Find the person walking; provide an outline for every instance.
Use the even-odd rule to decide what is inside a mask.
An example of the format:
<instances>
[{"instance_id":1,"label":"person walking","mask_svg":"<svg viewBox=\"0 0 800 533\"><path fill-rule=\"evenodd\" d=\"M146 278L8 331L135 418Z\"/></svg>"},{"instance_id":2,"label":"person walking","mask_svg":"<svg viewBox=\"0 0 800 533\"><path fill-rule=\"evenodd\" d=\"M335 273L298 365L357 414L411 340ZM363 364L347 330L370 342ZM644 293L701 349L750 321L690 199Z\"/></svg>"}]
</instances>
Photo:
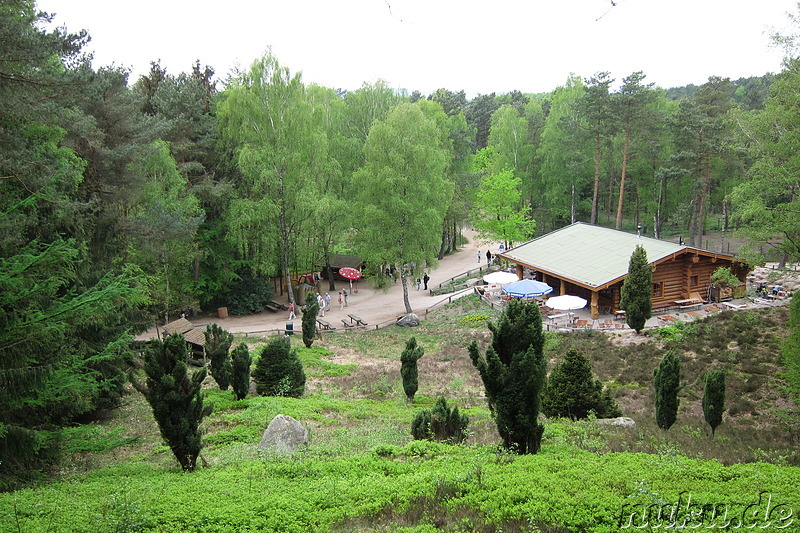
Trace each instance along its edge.
<instances>
[{"instance_id":1,"label":"person walking","mask_svg":"<svg viewBox=\"0 0 800 533\"><path fill-rule=\"evenodd\" d=\"M289 307L289 315L288 319L291 320L296 318L294 302L290 302Z\"/></svg>"},{"instance_id":2,"label":"person walking","mask_svg":"<svg viewBox=\"0 0 800 533\"><path fill-rule=\"evenodd\" d=\"M343 310L344 303L342 291L339 291L338 296L338 302L340 307L340 311Z\"/></svg>"},{"instance_id":3,"label":"person walking","mask_svg":"<svg viewBox=\"0 0 800 533\"><path fill-rule=\"evenodd\" d=\"M325 304L324 300L321 295L317 292L317 301L319 308L320 316L324 318L325 308Z\"/></svg>"},{"instance_id":4,"label":"person walking","mask_svg":"<svg viewBox=\"0 0 800 533\"><path fill-rule=\"evenodd\" d=\"M326 292L325 295L325 299L326 311L330 311L331 309L331 298L328 292Z\"/></svg>"},{"instance_id":5,"label":"person walking","mask_svg":"<svg viewBox=\"0 0 800 533\"><path fill-rule=\"evenodd\" d=\"M486 255L487 264L491 264L492 255L490 251L491 250L487 250Z\"/></svg>"},{"instance_id":6,"label":"person walking","mask_svg":"<svg viewBox=\"0 0 800 533\"><path fill-rule=\"evenodd\" d=\"M478 249L477 256L478 263L481 263L481 251L479 250Z\"/></svg>"},{"instance_id":7,"label":"person walking","mask_svg":"<svg viewBox=\"0 0 800 533\"><path fill-rule=\"evenodd\" d=\"M344 302L344 306L347 307L348 305L348 292L346 288L342 291Z\"/></svg>"},{"instance_id":8,"label":"person walking","mask_svg":"<svg viewBox=\"0 0 800 533\"><path fill-rule=\"evenodd\" d=\"M417 290L419 291L421 288L421 279L419 278L416 279Z\"/></svg>"},{"instance_id":9,"label":"person walking","mask_svg":"<svg viewBox=\"0 0 800 533\"><path fill-rule=\"evenodd\" d=\"M427 273L426 273L423 278L424 286L424 290L428 290L428 283L430 279L430 278Z\"/></svg>"}]
</instances>

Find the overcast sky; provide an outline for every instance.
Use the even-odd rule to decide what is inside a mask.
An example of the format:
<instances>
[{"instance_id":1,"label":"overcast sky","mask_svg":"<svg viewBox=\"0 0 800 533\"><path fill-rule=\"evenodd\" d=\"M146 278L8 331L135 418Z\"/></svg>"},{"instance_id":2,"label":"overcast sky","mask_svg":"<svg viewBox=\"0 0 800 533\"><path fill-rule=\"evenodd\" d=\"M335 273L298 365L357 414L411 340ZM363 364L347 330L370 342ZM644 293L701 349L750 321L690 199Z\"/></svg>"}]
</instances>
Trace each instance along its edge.
<instances>
[{"instance_id":1,"label":"overcast sky","mask_svg":"<svg viewBox=\"0 0 800 533\"><path fill-rule=\"evenodd\" d=\"M131 83L149 70L150 61L159 59L171 74L190 71L195 60L213 67L222 80L234 65L246 67L270 47L281 64L302 73L304 82L351 90L383 78L393 87L427 94L441 87L455 91L466 90L468 97L493 92L547 92L565 83L571 72L586 78L599 71L608 71L618 80L639 69L647 75L645 80L663 88L704 83L712 74L733 79L780 71L781 51L768 46L771 29L789 33L788 12L796 13L797 0L615 0L616 7L608 0L258 0L147 0L127 1L91 0L37 0L38 8L56 14L55 22L73 31L85 29L91 34L95 68L113 64L131 69Z\"/></svg>"}]
</instances>

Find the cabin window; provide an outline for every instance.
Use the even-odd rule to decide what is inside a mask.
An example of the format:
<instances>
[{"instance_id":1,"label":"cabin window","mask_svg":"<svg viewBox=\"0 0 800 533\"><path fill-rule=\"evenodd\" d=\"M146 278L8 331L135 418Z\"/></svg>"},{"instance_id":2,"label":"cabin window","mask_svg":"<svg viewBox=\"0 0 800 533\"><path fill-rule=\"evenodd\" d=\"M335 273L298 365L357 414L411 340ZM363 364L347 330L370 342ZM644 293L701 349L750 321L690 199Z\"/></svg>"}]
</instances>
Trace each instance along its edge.
<instances>
[{"instance_id":1,"label":"cabin window","mask_svg":"<svg viewBox=\"0 0 800 533\"><path fill-rule=\"evenodd\" d=\"M693 287L697 286L699 283L698 276L690 276L690 286Z\"/></svg>"},{"instance_id":2,"label":"cabin window","mask_svg":"<svg viewBox=\"0 0 800 533\"><path fill-rule=\"evenodd\" d=\"M663 295L663 282L657 282L653 283L653 297L662 297Z\"/></svg>"}]
</instances>

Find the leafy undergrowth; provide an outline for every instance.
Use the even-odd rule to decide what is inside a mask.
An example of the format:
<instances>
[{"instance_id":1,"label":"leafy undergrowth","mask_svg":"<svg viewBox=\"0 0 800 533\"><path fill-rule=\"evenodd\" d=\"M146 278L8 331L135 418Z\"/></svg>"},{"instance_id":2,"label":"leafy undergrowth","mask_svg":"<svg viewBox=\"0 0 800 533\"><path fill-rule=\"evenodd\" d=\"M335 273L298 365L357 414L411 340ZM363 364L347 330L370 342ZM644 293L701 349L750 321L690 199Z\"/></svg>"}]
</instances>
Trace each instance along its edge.
<instances>
[{"instance_id":1,"label":"leafy undergrowth","mask_svg":"<svg viewBox=\"0 0 800 533\"><path fill-rule=\"evenodd\" d=\"M326 337L307 350L296 341L308 376L306 394L303 398L250 397L239 401L207 379L205 395L216 409L205 421L205 467L192 474L181 473L161 440L145 401L135 393L125 396L122 407L91 425L63 432L65 459L50 483L0 496L0 532L75 531L453 531L608 532L629 529L669 529L666 517L680 521L704 505L727 506L733 525L745 513L752 522L761 513L756 530L786 525L787 512L800 524L800 471L796 449L797 406L788 401L781 385L778 345L787 316L780 308L751 315L727 313L649 336L649 342L621 346L600 333L547 334L546 350L552 366L570 348L579 348L590 357L595 375L610 388L624 414L637 421L634 428L600 426L594 421L546 420L541 454L521 458L498 450L499 437L483 397L482 384L470 362L465 345L473 338L485 346L490 340L484 322L497 314L475 299L467 298L435 312L416 330L393 328ZM471 418L465 447L410 440L410 423L420 409L431 409L440 394ZM652 405L652 370L667 348L681 353L684 385L677 423L667 432L655 427ZM310 448L290 458L258 453L255 446L268 422L279 413L299 419L310 431ZM728 369L728 412L712 440L701 413L702 375L708 368ZM419 363L420 388L413 405L406 402L399 371L399 355L411 334L426 351ZM770 497L771 512L761 500Z\"/></svg>"}]
</instances>

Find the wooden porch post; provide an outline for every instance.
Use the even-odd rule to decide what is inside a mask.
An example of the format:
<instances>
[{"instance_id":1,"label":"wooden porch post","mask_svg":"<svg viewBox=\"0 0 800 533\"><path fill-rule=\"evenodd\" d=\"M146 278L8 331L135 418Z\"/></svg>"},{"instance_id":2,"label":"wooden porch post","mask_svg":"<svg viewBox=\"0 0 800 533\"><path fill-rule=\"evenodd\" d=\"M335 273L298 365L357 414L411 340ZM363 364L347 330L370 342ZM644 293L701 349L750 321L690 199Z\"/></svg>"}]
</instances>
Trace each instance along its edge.
<instances>
[{"instance_id":1,"label":"wooden porch post","mask_svg":"<svg viewBox=\"0 0 800 533\"><path fill-rule=\"evenodd\" d=\"M599 293L597 290L593 290L591 296L591 301L590 305L591 307L591 315L593 320L599 319L599 309L598 305Z\"/></svg>"},{"instance_id":2,"label":"wooden porch post","mask_svg":"<svg viewBox=\"0 0 800 533\"><path fill-rule=\"evenodd\" d=\"M520 280L523 278L523 266L520 264L516 264L515 270L516 268L516 274Z\"/></svg>"},{"instance_id":3,"label":"wooden porch post","mask_svg":"<svg viewBox=\"0 0 800 533\"><path fill-rule=\"evenodd\" d=\"M567 284L565 280L561 279L560 282L560 295L566 295L567 293Z\"/></svg>"}]
</instances>

